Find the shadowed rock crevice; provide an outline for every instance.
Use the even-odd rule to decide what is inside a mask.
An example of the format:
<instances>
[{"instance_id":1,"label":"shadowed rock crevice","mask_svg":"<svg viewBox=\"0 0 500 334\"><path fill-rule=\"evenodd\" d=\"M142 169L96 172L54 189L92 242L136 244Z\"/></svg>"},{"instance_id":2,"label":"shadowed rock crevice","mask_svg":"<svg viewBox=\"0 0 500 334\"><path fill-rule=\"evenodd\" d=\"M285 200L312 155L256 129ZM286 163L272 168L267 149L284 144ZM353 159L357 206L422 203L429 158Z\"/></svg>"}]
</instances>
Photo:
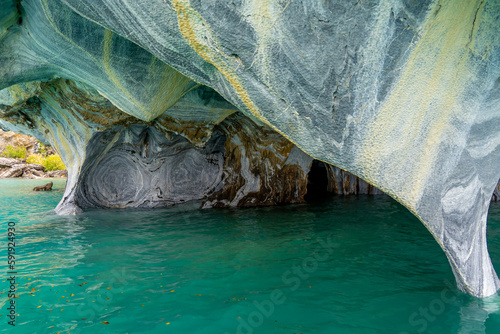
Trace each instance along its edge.
<instances>
[{"instance_id":1,"label":"shadowed rock crevice","mask_svg":"<svg viewBox=\"0 0 500 334\"><path fill-rule=\"evenodd\" d=\"M309 202L326 199L333 195L356 195L360 194L375 195L381 195L385 193L355 175L334 166L318 160L313 160L307 178L307 193L304 199Z\"/></svg>"},{"instance_id":2,"label":"shadowed rock crevice","mask_svg":"<svg viewBox=\"0 0 500 334\"><path fill-rule=\"evenodd\" d=\"M236 114L229 117L217 127L226 136L223 187L209 196L202 206L203 208L238 206L238 207L261 206L304 202L304 196L306 192L307 174L312 158L303 152L288 140L265 125L256 123L241 114Z\"/></svg>"},{"instance_id":3,"label":"shadowed rock crevice","mask_svg":"<svg viewBox=\"0 0 500 334\"><path fill-rule=\"evenodd\" d=\"M313 160L311 164L310 170L307 176L307 193L304 199L308 202L313 202L323 200L333 193L329 190L329 186L330 182L327 168L323 162L317 160Z\"/></svg>"}]
</instances>

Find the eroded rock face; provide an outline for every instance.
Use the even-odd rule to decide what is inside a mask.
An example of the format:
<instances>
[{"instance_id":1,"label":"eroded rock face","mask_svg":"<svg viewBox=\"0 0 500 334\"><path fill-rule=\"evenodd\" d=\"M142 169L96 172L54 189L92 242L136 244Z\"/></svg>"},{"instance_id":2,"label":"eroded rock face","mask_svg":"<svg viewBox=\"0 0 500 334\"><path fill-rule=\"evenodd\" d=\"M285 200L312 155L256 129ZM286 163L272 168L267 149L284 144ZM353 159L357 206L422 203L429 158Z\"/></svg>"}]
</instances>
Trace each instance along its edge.
<instances>
[{"instance_id":1,"label":"eroded rock face","mask_svg":"<svg viewBox=\"0 0 500 334\"><path fill-rule=\"evenodd\" d=\"M27 155L35 153L38 153L39 145L37 139L26 135L20 134L15 133L11 131L4 131L0 129L0 153L4 151L7 146L14 146L12 147L20 146L26 148Z\"/></svg>"},{"instance_id":2,"label":"eroded rock face","mask_svg":"<svg viewBox=\"0 0 500 334\"><path fill-rule=\"evenodd\" d=\"M0 157L0 178L23 178L28 179L51 178L62 178L67 177L67 171L65 170L45 171L45 167L39 164L35 163L27 163L25 159L8 158L4 158Z\"/></svg>"},{"instance_id":3,"label":"eroded rock face","mask_svg":"<svg viewBox=\"0 0 500 334\"><path fill-rule=\"evenodd\" d=\"M235 115L228 118L217 127L227 138L225 144L224 183L221 189L211 194L203 204L204 208L214 207L271 205L304 202L304 196L307 191L307 174L310 168L312 158L304 153L288 140L265 125L258 125L246 117Z\"/></svg>"},{"instance_id":4,"label":"eroded rock face","mask_svg":"<svg viewBox=\"0 0 500 334\"><path fill-rule=\"evenodd\" d=\"M11 128L47 138L60 153L70 172L64 198L55 210L61 214L72 214L91 207L113 208L166 206L196 200L203 201L202 207L257 206L304 202L304 196L307 191L307 177L312 159L288 140L265 125L255 122L238 112L217 93L209 88L200 86L187 95L175 106L154 121L146 122L127 115L118 109L87 85L69 80L56 79L33 90L34 82L20 87L18 91L24 93L17 103L5 109L11 110L2 117L11 123L4 123ZM12 111L23 109L22 113Z\"/></svg>"},{"instance_id":5,"label":"eroded rock face","mask_svg":"<svg viewBox=\"0 0 500 334\"><path fill-rule=\"evenodd\" d=\"M27 178L40 178L45 177L44 167L38 164L32 164L28 163L24 160L12 158L4 158L0 157L0 178L14 178L18 177Z\"/></svg>"},{"instance_id":6,"label":"eroded rock face","mask_svg":"<svg viewBox=\"0 0 500 334\"><path fill-rule=\"evenodd\" d=\"M224 159L224 136L218 133L214 134L202 150L194 146L186 139L181 136L170 133L165 134L152 127L137 125L126 128L120 127L97 133L89 143L85 162L82 167L76 191L76 202L80 208L93 207L123 208L128 207L154 207L165 206L204 198L220 185L222 177L222 167Z\"/></svg>"},{"instance_id":7,"label":"eroded rock face","mask_svg":"<svg viewBox=\"0 0 500 334\"><path fill-rule=\"evenodd\" d=\"M445 251L461 289L477 296L491 295L499 289L500 283L491 265L486 246L486 218L489 201L499 178L500 147L498 143L500 120L500 37L498 31L500 4L497 0L409 1L247 1L154 0L146 2L131 0L0 0L0 84L0 96L3 120L40 137L46 137L64 158L70 174L64 203L73 203L79 175L86 162L88 142L98 133L116 126L144 125L182 136L202 150L225 119L238 110L259 126L266 125L315 159L337 166L358 176L397 199L420 219ZM241 162L223 162L223 178L233 177L232 185L218 189L220 196L205 202L208 207L237 202L267 201L262 195L252 195L258 182L251 176L233 176L239 172L274 169L252 161L252 154L238 147L237 140L245 140L244 136L232 134L226 142L225 149L241 157ZM277 144L272 150L277 170L290 169L289 175L300 175L295 167L286 167L285 145ZM282 190L269 196L274 199L292 193L277 176L271 183ZM223 101L203 94L211 90L198 84L210 87L223 97ZM293 188L303 194L303 185L296 184Z\"/></svg>"},{"instance_id":8,"label":"eroded rock face","mask_svg":"<svg viewBox=\"0 0 500 334\"><path fill-rule=\"evenodd\" d=\"M287 140L264 125L257 125L245 116L235 114L214 127L210 139L200 148L196 139L192 142L182 136L168 131L163 133L159 124L155 122L149 125L138 124L127 127L117 126L95 134L88 143L85 161L82 166L74 192L67 203L62 203L61 208L72 206L76 208L103 207L111 208L168 206L185 202L202 200L202 208L224 207L263 206L303 202L307 189L307 176L312 159Z\"/></svg>"}]
</instances>

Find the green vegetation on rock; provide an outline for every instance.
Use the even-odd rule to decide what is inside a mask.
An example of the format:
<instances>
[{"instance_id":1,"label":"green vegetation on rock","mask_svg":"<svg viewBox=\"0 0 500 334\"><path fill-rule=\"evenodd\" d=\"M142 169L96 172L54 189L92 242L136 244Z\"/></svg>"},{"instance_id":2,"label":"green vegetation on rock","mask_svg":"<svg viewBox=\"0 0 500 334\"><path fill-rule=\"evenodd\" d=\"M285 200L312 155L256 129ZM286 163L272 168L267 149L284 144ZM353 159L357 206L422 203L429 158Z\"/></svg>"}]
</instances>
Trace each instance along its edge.
<instances>
[{"instance_id":1,"label":"green vegetation on rock","mask_svg":"<svg viewBox=\"0 0 500 334\"><path fill-rule=\"evenodd\" d=\"M66 168L59 155L54 155L44 156L41 154L34 154L30 156L29 156L27 160L28 163L36 163L42 165L45 169L45 171L49 171L62 170L66 169Z\"/></svg>"},{"instance_id":2,"label":"green vegetation on rock","mask_svg":"<svg viewBox=\"0 0 500 334\"><path fill-rule=\"evenodd\" d=\"M6 145L4 152L2 153L2 157L13 158L25 159L26 157L27 152L25 147L16 146L8 145L7 147Z\"/></svg>"}]
</instances>

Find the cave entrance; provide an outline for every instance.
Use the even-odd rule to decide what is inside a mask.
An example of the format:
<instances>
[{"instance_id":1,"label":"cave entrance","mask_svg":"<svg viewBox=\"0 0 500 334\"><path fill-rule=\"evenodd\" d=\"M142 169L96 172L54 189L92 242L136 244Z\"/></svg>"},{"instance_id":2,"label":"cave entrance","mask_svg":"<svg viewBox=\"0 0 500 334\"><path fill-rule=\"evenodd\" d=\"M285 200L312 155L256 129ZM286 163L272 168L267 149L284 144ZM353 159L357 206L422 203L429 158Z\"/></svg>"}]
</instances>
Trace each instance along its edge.
<instances>
[{"instance_id":1,"label":"cave entrance","mask_svg":"<svg viewBox=\"0 0 500 334\"><path fill-rule=\"evenodd\" d=\"M326 165L321 161L313 160L310 171L307 176L307 192L304 198L307 202L315 202L320 201L325 198L331 195L328 191L328 173Z\"/></svg>"}]
</instances>

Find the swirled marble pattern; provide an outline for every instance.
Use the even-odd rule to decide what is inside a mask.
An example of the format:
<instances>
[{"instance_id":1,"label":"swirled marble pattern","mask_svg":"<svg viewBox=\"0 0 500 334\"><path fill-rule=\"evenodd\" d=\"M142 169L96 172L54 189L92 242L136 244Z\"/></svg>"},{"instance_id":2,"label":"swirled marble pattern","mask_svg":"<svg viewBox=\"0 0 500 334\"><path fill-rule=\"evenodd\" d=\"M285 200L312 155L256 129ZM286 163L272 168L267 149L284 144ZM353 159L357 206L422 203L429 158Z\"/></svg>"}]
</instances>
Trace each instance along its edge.
<instances>
[{"instance_id":1,"label":"swirled marble pattern","mask_svg":"<svg viewBox=\"0 0 500 334\"><path fill-rule=\"evenodd\" d=\"M188 201L203 199L221 183L225 136L216 133L203 149L196 148L183 137L173 134L166 136L155 128L137 125L128 128L115 128L96 134L89 143L86 162L83 166L76 192L76 201L80 207L104 207L113 208L136 207L152 207L165 206Z\"/></svg>"}]
</instances>

